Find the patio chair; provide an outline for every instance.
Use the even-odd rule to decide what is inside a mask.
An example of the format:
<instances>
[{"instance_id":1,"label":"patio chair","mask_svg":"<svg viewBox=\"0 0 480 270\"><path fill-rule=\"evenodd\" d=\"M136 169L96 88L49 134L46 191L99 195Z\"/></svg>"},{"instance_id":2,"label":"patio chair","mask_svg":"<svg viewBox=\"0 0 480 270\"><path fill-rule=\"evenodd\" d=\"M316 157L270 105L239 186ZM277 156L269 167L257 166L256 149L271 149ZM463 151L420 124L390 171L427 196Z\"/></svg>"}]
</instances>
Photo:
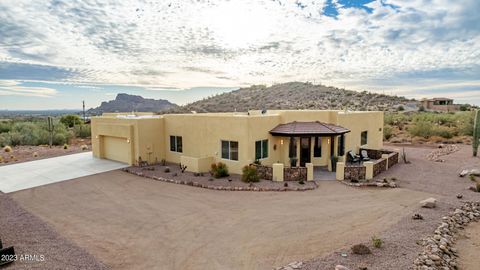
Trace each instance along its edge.
<instances>
[{"instance_id":1,"label":"patio chair","mask_svg":"<svg viewBox=\"0 0 480 270\"><path fill-rule=\"evenodd\" d=\"M349 151L348 154L349 161L352 163L356 163L356 162L360 163L361 159L359 158L361 157L353 153L353 151Z\"/></svg>"},{"instance_id":2,"label":"patio chair","mask_svg":"<svg viewBox=\"0 0 480 270\"><path fill-rule=\"evenodd\" d=\"M365 150L361 150L360 153L360 157L362 161L369 161L370 159L368 155L368 152Z\"/></svg>"}]
</instances>

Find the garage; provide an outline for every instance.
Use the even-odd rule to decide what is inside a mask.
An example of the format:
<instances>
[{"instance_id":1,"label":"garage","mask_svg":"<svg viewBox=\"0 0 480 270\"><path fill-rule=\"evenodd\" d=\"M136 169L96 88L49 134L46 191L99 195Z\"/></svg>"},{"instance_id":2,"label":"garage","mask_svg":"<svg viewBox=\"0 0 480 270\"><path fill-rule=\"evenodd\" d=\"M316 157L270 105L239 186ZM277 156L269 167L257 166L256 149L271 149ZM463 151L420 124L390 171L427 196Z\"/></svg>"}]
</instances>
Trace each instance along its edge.
<instances>
[{"instance_id":1,"label":"garage","mask_svg":"<svg viewBox=\"0 0 480 270\"><path fill-rule=\"evenodd\" d=\"M132 159L131 156L131 145L127 138L108 136L102 136L100 143L102 150L102 157L106 159L117 161L125 163L130 164Z\"/></svg>"}]
</instances>

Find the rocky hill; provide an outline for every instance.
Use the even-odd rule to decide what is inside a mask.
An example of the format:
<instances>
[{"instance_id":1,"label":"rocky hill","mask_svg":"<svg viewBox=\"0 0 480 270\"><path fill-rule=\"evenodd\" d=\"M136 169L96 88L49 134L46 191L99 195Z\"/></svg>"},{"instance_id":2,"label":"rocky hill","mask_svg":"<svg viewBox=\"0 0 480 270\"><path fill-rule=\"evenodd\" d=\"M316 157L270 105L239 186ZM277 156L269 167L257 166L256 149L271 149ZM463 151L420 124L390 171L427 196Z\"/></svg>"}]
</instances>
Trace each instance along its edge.
<instances>
[{"instance_id":1,"label":"rocky hill","mask_svg":"<svg viewBox=\"0 0 480 270\"><path fill-rule=\"evenodd\" d=\"M400 105L405 109L416 109L416 102L402 97L370 93L365 91L361 92L347 90L308 83L294 82L279 84L268 87L260 85L253 86L222 94L207 98L170 110L170 112L214 112L239 111L245 111L253 109L337 109L362 110L396 110Z\"/></svg>"},{"instance_id":2,"label":"rocky hill","mask_svg":"<svg viewBox=\"0 0 480 270\"><path fill-rule=\"evenodd\" d=\"M159 100L143 98L143 97L135 95L131 95L123 93L119 93L115 99L110 101L102 102L100 106L96 108L89 109L87 112L90 115L100 115L105 112L129 112L133 111L142 112L159 112L178 108L178 105L172 103L167 100L159 99Z\"/></svg>"}]
</instances>

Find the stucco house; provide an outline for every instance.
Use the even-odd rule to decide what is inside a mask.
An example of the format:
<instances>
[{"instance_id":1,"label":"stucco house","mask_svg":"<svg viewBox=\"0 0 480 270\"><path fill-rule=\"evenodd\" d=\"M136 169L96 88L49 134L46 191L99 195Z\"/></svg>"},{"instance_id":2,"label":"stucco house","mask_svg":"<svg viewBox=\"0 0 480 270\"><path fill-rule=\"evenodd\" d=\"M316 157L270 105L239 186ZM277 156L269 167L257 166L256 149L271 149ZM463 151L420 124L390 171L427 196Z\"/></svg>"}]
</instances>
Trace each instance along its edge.
<instances>
[{"instance_id":1,"label":"stucco house","mask_svg":"<svg viewBox=\"0 0 480 270\"><path fill-rule=\"evenodd\" d=\"M356 112L332 110L270 110L250 112L173 114L157 115L150 113L127 114L123 113L108 113L92 118L92 147L94 156L123 162L135 165L140 159L151 163L163 160L187 165L187 171L200 172L208 172L212 163L220 161L228 165L230 172L240 174L243 166L258 160L264 165L270 166L276 163L281 163L286 167L310 164L332 170L332 156L338 157L340 161L345 160L346 153L351 150L358 152L359 148L380 149L383 145L383 112Z\"/></svg>"},{"instance_id":2,"label":"stucco house","mask_svg":"<svg viewBox=\"0 0 480 270\"><path fill-rule=\"evenodd\" d=\"M454 104L454 103L453 99L445 98L433 98L431 99L423 99L422 98L421 103L424 108L428 110L441 111L446 111L448 112L457 111L460 109L460 105Z\"/></svg>"}]
</instances>

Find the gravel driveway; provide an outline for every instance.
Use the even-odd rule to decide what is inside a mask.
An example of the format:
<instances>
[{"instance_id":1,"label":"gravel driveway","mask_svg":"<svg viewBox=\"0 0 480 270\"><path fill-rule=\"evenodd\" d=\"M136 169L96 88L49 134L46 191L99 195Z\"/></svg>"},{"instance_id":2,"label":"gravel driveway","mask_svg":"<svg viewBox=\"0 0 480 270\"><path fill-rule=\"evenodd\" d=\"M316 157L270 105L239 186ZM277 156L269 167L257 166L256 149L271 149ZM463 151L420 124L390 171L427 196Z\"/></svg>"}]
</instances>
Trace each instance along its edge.
<instances>
[{"instance_id":1,"label":"gravel driveway","mask_svg":"<svg viewBox=\"0 0 480 270\"><path fill-rule=\"evenodd\" d=\"M114 269L268 269L294 261L314 258L354 243L383 231L414 211L419 201L431 196L425 192L402 189L358 189L345 186L337 182L321 182L317 190L305 192L238 192L216 191L149 180L119 171L113 171L8 194L27 209L49 223L62 234Z\"/></svg>"}]
</instances>

